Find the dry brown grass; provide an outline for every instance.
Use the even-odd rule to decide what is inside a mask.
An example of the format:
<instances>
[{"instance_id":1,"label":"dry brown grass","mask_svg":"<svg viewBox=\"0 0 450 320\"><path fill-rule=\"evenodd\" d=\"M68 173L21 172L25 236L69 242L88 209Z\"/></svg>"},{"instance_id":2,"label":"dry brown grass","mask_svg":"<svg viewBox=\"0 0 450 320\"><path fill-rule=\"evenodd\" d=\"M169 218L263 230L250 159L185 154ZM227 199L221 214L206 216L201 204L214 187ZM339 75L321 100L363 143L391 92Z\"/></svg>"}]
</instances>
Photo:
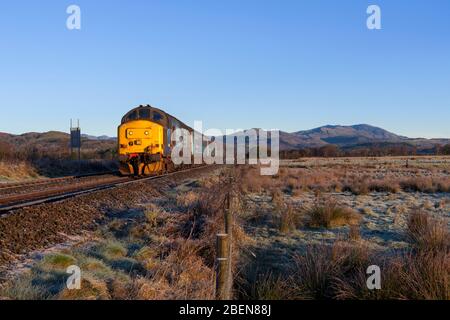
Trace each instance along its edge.
<instances>
[{"instance_id":1,"label":"dry brown grass","mask_svg":"<svg viewBox=\"0 0 450 320\"><path fill-rule=\"evenodd\" d=\"M433 186L433 182L431 178L419 177L415 177L413 178L405 179L400 182L401 188L407 191L416 192L418 191L423 192L434 192L435 190Z\"/></svg>"},{"instance_id":2,"label":"dry brown grass","mask_svg":"<svg viewBox=\"0 0 450 320\"><path fill-rule=\"evenodd\" d=\"M370 191L380 192L397 193L401 191L401 190L400 186L398 182L389 178L388 179L378 180L371 180L369 183L369 187L368 187Z\"/></svg>"},{"instance_id":3,"label":"dry brown grass","mask_svg":"<svg viewBox=\"0 0 450 320\"><path fill-rule=\"evenodd\" d=\"M16 181L20 180L29 179L39 178L39 175L36 169L30 164L26 162L10 162L0 161L0 181Z\"/></svg>"},{"instance_id":4,"label":"dry brown grass","mask_svg":"<svg viewBox=\"0 0 450 320\"><path fill-rule=\"evenodd\" d=\"M360 216L357 212L352 209L348 207L340 206L338 202L331 199L325 200L317 200L315 205L305 213L309 219L308 224L311 227L316 228L320 227L331 228L347 225L351 225L358 224L360 220Z\"/></svg>"},{"instance_id":5,"label":"dry brown grass","mask_svg":"<svg viewBox=\"0 0 450 320\"><path fill-rule=\"evenodd\" d=\"M390 178L378 179L372 179L368 176L365 176L361 178L353 178L346 181L343 185L343 190L352 192L353 194L360 195L366 195L372 192L380 192L397 193L401 191L400 186L398 182Z\"/></svg>"},{"instance_id":6,"label":"dry brown grass","mask_svg":"<svg viewBox=\"0 0 450 320\"><path fill-rule=\"evenodd\" d=\"M442 300L446 300L450 299L449 281L449 255L442 253L437 255L429 254L417 254L410 252L405 253L394 256L379 257L375 259L375 264L381 267L381 290L368 290L366 285L367 275L362 267L354 270L345 278L341 274L336 277L333 286L333 298L338 299L381 299Z\"/></svg>"},{"instance_id":7,"label":"dry brown grass","mask_svg":"<svg viewBox=\"0 0 450 320\"><path fill-rule=\"evenodd\" d=\"M429 214L415 210L408 216L407 227L407 238L417 250L424 252L428 252L445 251L449 249L450 243L450 238L447 224L442 220L433 217Z\"/></svg>"},{"instance_id":8,"label":"dry brown grass","mask_svg":"<svg viewBox=\"0 0 450 320\"><path fill-rule=\"evenodd\" d=\"M448 204L445 195L432 196L416 194L405 194L420 192L426 193L449 192L450 181L447 170L442 170L442 164L416 165L412 160L407 168L403 160L387 159L385 163L374 158L374 164L367 164L371 159L345 159L338 165L331 161L329 165L322 165L315 159L300 163L293 167L283 168L276 177L259 179L259 174L246 174L251 177L251 183L258 186L251 191L264 196L249 195L252 209L267 218L259 220L247 220L256 236L267 247L255 249L259 261L248 262L243 275L241 297L251 299L437 299L449 300L450 296L450 272L448 222L424 213L443 214ZM331 228L348 225L347 240L343 241L342 229L327 230L322 245L308 245L320 239L317 230L302 229L290 238L287 234L294 229L299 215L294 215L286 209L291 204L303 208L301 219L307 226ZM368 276L366 268L375 264L381 268L381 290L369 290L366 283ZM277 240L271 240L264 229L266 224L271 228L275 217L278 229L285 235L277 234ZM360 197L349 195L327 195L327 193L349 191L355 194L386 193ZM385 242L370 242L362 236L372 236L378 231L382 234L376 238ZM406 241L385 239L391 232ZM362 208L368 216L361 215L347 206ZM423 213L417 212L406 215L409 210L416 207L422 209ZM309 209L305 206L313 200L312 193L316 195L315 204ZM292 252L299 252L292 261L285 257ZM379 225L390 225L388 229L379 229ZM388 203L379 204L380 199L387 199ZM334 201L338 197L343 197L343 202ZM394 219L394 226L390 227L391 219ZM361 219L365 220L365 224L359 225ZM384 207L388 215L382 214ZM274 254L280 254L279 261ZM252 190L252 186L248 186L247 191ZM270 195L272 202L267 200Z\"/></svg>"},{"instance_id":9,"label":"dry brown grass","mask_svg":"<svg viewBox=\"0 0 450 320\"><path fill-rule=\"evenodd\" d=\"M369 177L359 180L351 180L344 184L343 190L351 192L358 195L364 195L370 192L382 192L397 193L401 191L410 192L422 192L426 193L445 192L450 192L450 178L432 177L425 177L417 176L415 177L407 178L396 180L389 177L382 179L370 179Z\"/></svg>"},{"instance_id":10,"label":"dry brown grass","mask_svg":"<svg viewBox=\"0 0 450 320\"><path fill-rule=\"evenodd\" d=\"M400 165L384 164L382 168L366 164L359 159L355 159L347 165L340 164L317 167L313 166L309 167L302 166L298 167L281 167L278 175L273 177L261 176L256 168L251 168L243 174L244 188L246 192L261 193L279 190L292 195L301 195L302 192L318 190L325 192L335 192L348 191L358 195L363 195L373 192L380 192L397 193L401 191L410 192L418 191L427 193L440 192L450 192L450 178L445 170L438 170L434 168L406 168Z\"/></svg>"},{"instance_id":11,"label":"dry brown grass","mask_svg":"<svg viewBox=\"0 0 450 320\"><path fill-rule=\"evenodd\" d=\"M296 296L304 298L317 299L337 298L340 282L346 283L351 281L352 273L356 272L369 265L371 257L368 248L363 245L353 245L346 242L338 241L333 246L321 245L313 245L308 247L304 255L297 255L294 260L295 265L291 279Z\"/></svg>"},{"instance_id":12,"label":"dry brown grass","mask_svg":"<svg viewBox=\"0 0 450 320\"><path fill-rule=\"evenodd\" d=\"M423 192L427 193L444 192L450 192L450 178L443 178L421 177L416 177L412 178L405 179L400 181L400 185L403 190L413 192Z\"/></svg>"},{"instance_id":13,"label":"dry brown grass","mask_svg":"<svg viewBox=\"0 0 450 320\"><path fill-rule=\"evenodd\" d=\"M285 206L285 200L282 191L278 189L274 189L271 193L271 201L274 205L276 209L277 208L279 209Z\"/></svg>"},{"instance_id":14,"label":"dry brown grass","mask_svg":"<svg viewBox=\"0 0 450 320\"><path fill-rule=\"evenodd\" d=\"M104 300L111 299L111 296L109 292L108 287L106 282L89 276L83 276L81 283L81 289L77 290L70 290L66 288L61 291L57 296L56 299L61 300Z\"/></svg>"},{"instance_id":15,"label":"dry brown grass","mask_svg":"<svg viewBox=\"0 0 450 320\"><path fill-rule=\"evenodd\" d=\"M189 192L179 194L176 199L177 205L182 207L189 208L195 206L199 200L199 196L196 192L192 191L187 191Z\"/></svg>"},{"instance_id":16,"label":"dry brown grass","mask_svg":"<svg viewBox=\"0 0 450 320\"><path fill-rule=\"evenodd\" d=\"M259 300L291 300L294 298L294 294L286 279L279 275L275 275L271 272L257 276L256 275L256 279L250 280L248 284L248 292L243 292L242 298L246 299Z\"/></svg>"},{"instance_id":17,"label":"dry brown grass","mask_svg":"<svg viewBox=\"0 0 450 320\"><path fill-rule=\"evenodd\" d=\"M200 241L180 239L171 245L174 246L162 263L154 267L151 274L144 278L138 278L134 280L130 299L153 299L157 300L170 299L212 299L214 296L214 271L210 266L206 265L199 253L202 249Z\"/></svg>"},{"instance_id":18,"label":"dry brown grass","mask_svg":"<svg viewBox=\"0 0 450 320\"><path fill-rule=\"evenodd\" d=\"M400 299L429 300L450 300L450 255L448 249L447 251L431 252L424 251L420 252L407 252L402 255L391 260L388 266L388 274L389 276L387 280L393 282L390 286L395 293L395 297Z\"/></svg>"},{"instance_id":19,"label":"dry brown grass","mask_svg":"<svg viewBox=\"0 0 450 320\"><path fill-rule=\"evenodd\" d=\"M281 233L288 233L296 229L302 225L301 217L300 216L299 212L296 211L292 205L287 205L286 209L285 209L280 212L279 221L279 229Z\"/></svg>"},{"instance_id":20,"label":"dry brown grass","mask_svg":"<svg viewBox=\"0 0 450 320\"><path fill-rule=\"evenodd\" d=\"M349 240L357 241L361 239L361 235L360 226L358 225L351 225L349 229L349 235L348 233Z\"/></svg>"},{"instance_id":21,"label":"dry brown grass","mask_svg":"<svg viewBox=\"0 0 450 320\"><path fill-rule=\"evenodd\" d=\"M421 299L446 300L450 299L450 256L448 252L443 251L435 253L429 252L417 253L409 251L395 255L382 255L360 244L356 245L350 243L337 241L333 246L322 245L316 246L309 246L304 254L295 257L295 266L292 271L293 275L284 279L285 290L291 294L291 298L298 299ZM381 290L369 290L366 285L367 277L366 270L369 265L378 265L381 270ZM278 282L283 282L280 278ZM275 286L280 287L279 283Z\"/></svg>"},{"instance_id":22,"label":"dry brown grass","mask_svg":"<svg viewBox=\"0 0 450 320\"><path fill-rule=\"evenodd\" d=\"M354 193L352 194L361 195L365 195L369 193L370 191L369 186L366 180L361 180L357 179L359 180L352 180L345 183L344 182L343 189L344 191L348 191Z\"/></svg>"}]
</instances>

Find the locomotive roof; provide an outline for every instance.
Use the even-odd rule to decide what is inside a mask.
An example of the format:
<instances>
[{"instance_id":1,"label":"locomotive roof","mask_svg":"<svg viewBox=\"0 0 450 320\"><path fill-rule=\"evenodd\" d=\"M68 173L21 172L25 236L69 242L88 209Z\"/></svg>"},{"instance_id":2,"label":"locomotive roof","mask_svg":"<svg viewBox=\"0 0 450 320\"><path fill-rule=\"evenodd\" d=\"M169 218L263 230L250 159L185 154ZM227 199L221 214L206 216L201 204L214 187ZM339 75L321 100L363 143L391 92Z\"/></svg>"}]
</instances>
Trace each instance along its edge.
<instances>
[{"instance_id":1,"label":"locomotive roof","mask_svg":"<svg viewBox=\"0 0 450 320\"><path fill-rule=\"evenodd\" d=\"M167 119L171 118L172 119L177 121L181 126L182 127L192 130L191 128L175 117L171 115L160 109L153 107L149 105L141 105L131 110L124 115L121 121L122 124L130 121L129 116L134 112L136 112L137 117L132 120L146 120L155 121L149 113L149 117L140 117L141 113L136 111L138 111L142 109L147 109L151 112L157 112L166 116Z\"/></svg>"}]
</instances>

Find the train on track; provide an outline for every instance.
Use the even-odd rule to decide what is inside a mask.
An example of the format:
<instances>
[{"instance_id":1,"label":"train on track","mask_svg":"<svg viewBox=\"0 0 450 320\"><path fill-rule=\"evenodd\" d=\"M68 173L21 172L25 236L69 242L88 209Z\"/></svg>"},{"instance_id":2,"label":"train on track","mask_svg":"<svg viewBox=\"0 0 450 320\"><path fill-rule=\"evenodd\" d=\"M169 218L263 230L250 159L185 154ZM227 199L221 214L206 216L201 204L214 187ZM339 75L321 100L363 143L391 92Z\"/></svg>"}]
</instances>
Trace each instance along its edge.
<instances>
[{"instance_id":1,"label":"train on track","mask_svg":"<svg viewBox=\"0 0 450 320\"><path fill-rule=\"evenodd\" d=\"M148 105L140 105L124 115L118 128L118 152L120 165L119 169L122 175L133 175L137 176L146 175L156 175L174 171L178 169L171 159L171 154L174 144L171 140L171 135L174 130L179 128L188 130L192 134L194 130L176 118L161 110Z\"/></svg>"}]
</instances>

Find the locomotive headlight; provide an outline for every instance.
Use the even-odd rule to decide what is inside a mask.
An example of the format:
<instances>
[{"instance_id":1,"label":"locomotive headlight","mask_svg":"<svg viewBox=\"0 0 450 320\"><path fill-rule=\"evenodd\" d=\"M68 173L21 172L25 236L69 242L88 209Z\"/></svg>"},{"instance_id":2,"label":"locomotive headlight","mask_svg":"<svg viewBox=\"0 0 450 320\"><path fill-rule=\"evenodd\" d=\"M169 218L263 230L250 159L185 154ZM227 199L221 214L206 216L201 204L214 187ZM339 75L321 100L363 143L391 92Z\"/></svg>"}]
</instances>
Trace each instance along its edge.
<instances>
[{"instance_id":1,"label":"locomotive headlight","mask_svg":"<svg viewBox=\"0 0 450 320\"><path fill-rule=\"evenodd\" d=\"M149 135L149 131L145 131L144 133L145 135Z\"/></svg>"},{"instance_id":2,"label":"locomotive headlight","mask_svg":"<svg viewBox=\"0 0 450 320\"><path fill-rule=\"evenodd\" d=\"M129 135L133 135L133 131L129 131Z\"/></svg>"}]
</instances>

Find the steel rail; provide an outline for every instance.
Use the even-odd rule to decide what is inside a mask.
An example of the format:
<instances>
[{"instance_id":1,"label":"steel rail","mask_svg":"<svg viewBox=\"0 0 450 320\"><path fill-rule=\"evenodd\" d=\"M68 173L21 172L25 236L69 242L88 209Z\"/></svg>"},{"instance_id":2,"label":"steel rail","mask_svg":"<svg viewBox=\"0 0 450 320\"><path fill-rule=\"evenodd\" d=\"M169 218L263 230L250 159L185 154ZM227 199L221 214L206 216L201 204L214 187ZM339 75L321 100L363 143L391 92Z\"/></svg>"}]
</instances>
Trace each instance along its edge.
<instances>
[{"instance_id":1,"label":"steel rail","mask_svg":"<svg viewBox=\"0 0 450 320\"><path fill-rule=\"evenodd\" d=\"M29 194L19 195L0 198L0 216L10 211L40 204L54 202L74 197L80 195L87 194L116 187L169 177L180 174L203 169L208 166L200 166L198 167L190 168L176 171L161 175L135 178L125 177L120 177L115 181L87 184L79 186L69 186L65 188L60 188L36 192Z\"/></svg>"},{"instance_id":2,"label":"steel rail","mask_svg":"<svg viewBox=\"0 0 450 320\"><path fill-rule=\"evenodd\" d=\"M98 176L118 174L118 171L112 171L108 172L104 172L80 175L67 176L55 178L47 178L28 181L17 182L5 183L0 183L0 191L15 189L26 187L30 187L58 183L66 181L69 181L81 178Z\"/></svg>"}]
</instances>

